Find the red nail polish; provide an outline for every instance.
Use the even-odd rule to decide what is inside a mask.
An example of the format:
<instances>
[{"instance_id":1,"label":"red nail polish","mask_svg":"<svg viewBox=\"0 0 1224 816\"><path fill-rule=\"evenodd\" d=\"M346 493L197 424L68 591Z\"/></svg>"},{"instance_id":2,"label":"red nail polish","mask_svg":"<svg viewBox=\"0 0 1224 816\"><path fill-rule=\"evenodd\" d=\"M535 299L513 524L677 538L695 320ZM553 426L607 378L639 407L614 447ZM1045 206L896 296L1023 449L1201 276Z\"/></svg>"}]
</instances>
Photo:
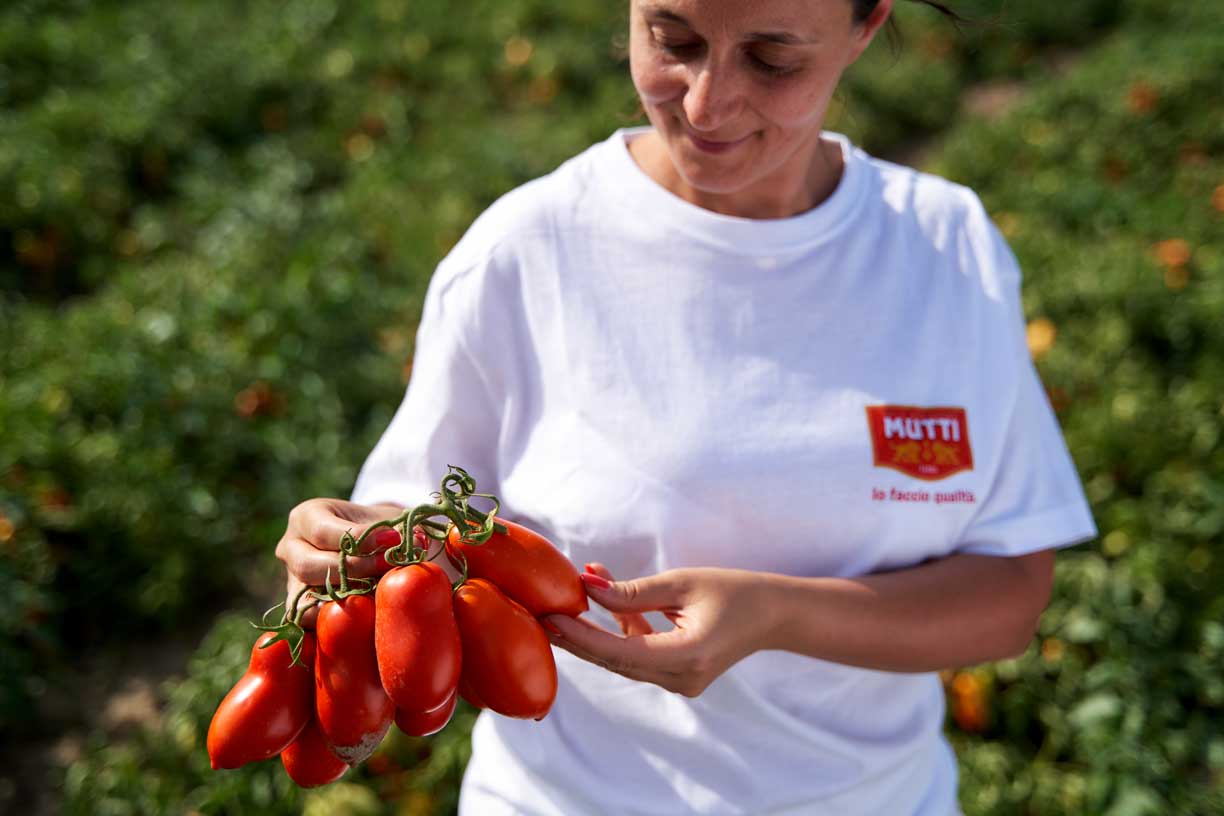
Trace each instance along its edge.
<instances>
[{"instance_id":1,"label":"red nail polish","mask_svg":"<svg viewBox=\"0 0 1224 816\"><path fill-rule=\"evenodd\" d=\"M393 529L381 529L374 534L375 549L384 549L399 544L401 539L399 532Z\"/></svg>"},{"instance_id":2,"label":"red nail polish","mask_svg":"<svg viewBox=\"0 0 1224 816\"><path fill-rule=\"evenodd\" d=\"M580 574L580 579L587 585L599 589L608 589L612 584L602 577L593 573L585 572Z\"/></svg>"}]
</instances>

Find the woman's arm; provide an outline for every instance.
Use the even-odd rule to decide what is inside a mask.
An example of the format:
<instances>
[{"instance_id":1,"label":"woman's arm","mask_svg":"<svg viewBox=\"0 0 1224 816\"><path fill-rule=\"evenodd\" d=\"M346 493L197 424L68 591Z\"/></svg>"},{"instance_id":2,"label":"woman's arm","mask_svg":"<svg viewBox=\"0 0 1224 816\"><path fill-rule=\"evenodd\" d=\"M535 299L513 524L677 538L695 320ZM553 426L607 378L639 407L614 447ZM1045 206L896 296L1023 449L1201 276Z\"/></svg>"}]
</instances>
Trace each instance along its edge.
<instances>
[{"instance_id":1,"label":"woman's arm","mask_svg":"<svg viewBox=\"0 0 1224 816\"><path fill-rule=\"evenodd\" d=\"M1048 550L1014 558L958 554L907 569L850 579L773 576L769 581L779 587L770 604L774 609L776 628L768 646L850 665L898 672L921 672L968 665L1015 656L1024 651L1034 635L1039 616L1048 602L1053 575L1054 553Z\"/></svg>"},{"instance_id":2,"label":"woman's arm","mask_svg":"<svg viewBox=\"0 0 1224 816\"><path fill-rule=\"evenodd\" d=\"M597 574L603 570L594 564L585 577L591 598L615 613L625 634L609 633L589 621L555 616L548 618L559 634L552 636L557 646L621 674L694 697L737 661L761 649L780 649L853 666L900 672L920 672L978 663L1019 654L1027 645L1050 595L1054 557L1053 550L1013 558L959 554L896 571L855 578L804 578L742 570L707 568L677 569L633 581L611 582ZM649 632L641 612L661 610L676 626L671 632Z\"/></svg>"}]
</instances>

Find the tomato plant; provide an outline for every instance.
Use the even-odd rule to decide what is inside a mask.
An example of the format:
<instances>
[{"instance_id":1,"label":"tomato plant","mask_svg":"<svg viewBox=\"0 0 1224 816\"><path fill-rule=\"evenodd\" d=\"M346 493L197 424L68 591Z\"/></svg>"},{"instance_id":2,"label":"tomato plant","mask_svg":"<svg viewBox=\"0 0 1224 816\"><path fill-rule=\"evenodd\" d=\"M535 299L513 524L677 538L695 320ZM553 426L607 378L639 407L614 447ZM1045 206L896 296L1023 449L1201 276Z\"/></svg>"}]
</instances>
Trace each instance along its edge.
<instances>
[{"instance_id":1,"label":"tomato plant","mask_svg":"<svg viewBox=\"0 0 1224 816\"><path fill-rule=\"evenodd\" d=\"M451 583L444 570L434 563L420 562L394 569L381 578L377 588L375 639L378 667L383 687L399 709L413 713L434 711L454 698L460 674L461 646L451 601Z\"/></svg>"},{"instance_id":2,"label":"tomato plant","mask_svg":"<svg viewBox=\"0 0 1224 816\"><path fill-rule=\"evenodd\" d=\"M496 523L503 526L507 532L494 531L485 543L477 545L460 542L457 527L451 527L446 544L448 554L457 565L466 562L469 577L488 579L536 618L550 614L579 615L588 609L587 595L576 568L547 538L521 525L497 517Z\"/></svg>"},{"instance_id":3,"label":"tomato plant","mask_svg":"<svg viewBox=\"0 0 1224 816\"><path fill-rule=\"evenodd\" d=\"M557 674L549 640L542 627L528 611L507 596L490 581L480 578L467 580L454 594L454 609L462 643L462 676L465 684L485 707L509 717L541 719L549 712L557 691Z\"/></svg>"},{"instance_id":4,"label":"tomato plant","mask_svg":"<svg viewBox=\"0 0 1224 816\"><path fill-rule=\"evenodd\" d=\"M301 732L311 718L313 697L311 667L316 652L315 637L307 633L301 642L301 662L294 666L289 643L267 632L259 637L252 648L248 669L221 702L211 721L207 738L207 748L213 769L232 769L274 756L284 750Z\"/></svg>"},{"instance_id":5,"label":"tomato plant","mask_svg":"<svg viewBox=\"0 0 1224 816\"><path fill-rule=\"evenodd\" d=\"M338 756L350 764L361 763L379 746L394 717L394 704L387 695L380 680L375 650L375 599L367 594L354 594L323 604L319 611L316 624L318 646L315 668L316 711L321 728L328 742Z\"/></svg>"}]
</instances>

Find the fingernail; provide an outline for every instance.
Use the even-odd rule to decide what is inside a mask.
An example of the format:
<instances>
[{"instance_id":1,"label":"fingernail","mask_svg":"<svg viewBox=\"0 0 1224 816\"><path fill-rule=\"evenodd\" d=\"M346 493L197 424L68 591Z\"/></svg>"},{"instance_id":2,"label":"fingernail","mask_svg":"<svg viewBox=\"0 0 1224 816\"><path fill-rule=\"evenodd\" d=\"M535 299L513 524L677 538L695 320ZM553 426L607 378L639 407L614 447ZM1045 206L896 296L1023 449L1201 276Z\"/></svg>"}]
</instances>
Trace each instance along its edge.
<instances>
[{"instance_id":1,"label":"fingernail","mask_svg":"<svg viewBox=\"0 0 1224 816\"><path fill-rule=\"evenodd\" d=\"M612 585L609 581L598 575L588 572L580 573L581 580L588 586L598 589L607 589Z\"/></svg>"},{"instance_id":2,"label":"fingernail","mask_svg":"<svg viewBox=\"0 0 1224 816\"><path fill-rule=\"evenodd\" d=\"M400 536L399 532L393 529L383 529L375 533L375 549L381 549L396 545L400 543Z\"/></svg>"}]
</instances>

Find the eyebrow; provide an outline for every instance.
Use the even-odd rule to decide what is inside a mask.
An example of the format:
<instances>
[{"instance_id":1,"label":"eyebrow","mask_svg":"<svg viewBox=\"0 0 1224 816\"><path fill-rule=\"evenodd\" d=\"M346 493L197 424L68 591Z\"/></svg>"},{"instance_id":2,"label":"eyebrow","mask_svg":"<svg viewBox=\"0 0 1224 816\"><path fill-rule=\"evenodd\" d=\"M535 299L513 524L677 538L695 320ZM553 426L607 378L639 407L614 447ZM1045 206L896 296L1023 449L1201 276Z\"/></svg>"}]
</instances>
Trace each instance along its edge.
<instances>
[{"instance_id":1,"label":"eyebrow","mask_svg":"<svg viewBox=\"0 0 1224 816\"><path fill-rule=\"evenodd\" d=\"M807 45L814 44L816 40L802 37L786 31L763 31L761 32L752 32L745 38L749 41L767 42L785 45ZM644 15L658 19L683 25L691 30L693 27L686 18L671 11L654 6L646 6L643 10Z\"/></svg>"}]
</instances>

